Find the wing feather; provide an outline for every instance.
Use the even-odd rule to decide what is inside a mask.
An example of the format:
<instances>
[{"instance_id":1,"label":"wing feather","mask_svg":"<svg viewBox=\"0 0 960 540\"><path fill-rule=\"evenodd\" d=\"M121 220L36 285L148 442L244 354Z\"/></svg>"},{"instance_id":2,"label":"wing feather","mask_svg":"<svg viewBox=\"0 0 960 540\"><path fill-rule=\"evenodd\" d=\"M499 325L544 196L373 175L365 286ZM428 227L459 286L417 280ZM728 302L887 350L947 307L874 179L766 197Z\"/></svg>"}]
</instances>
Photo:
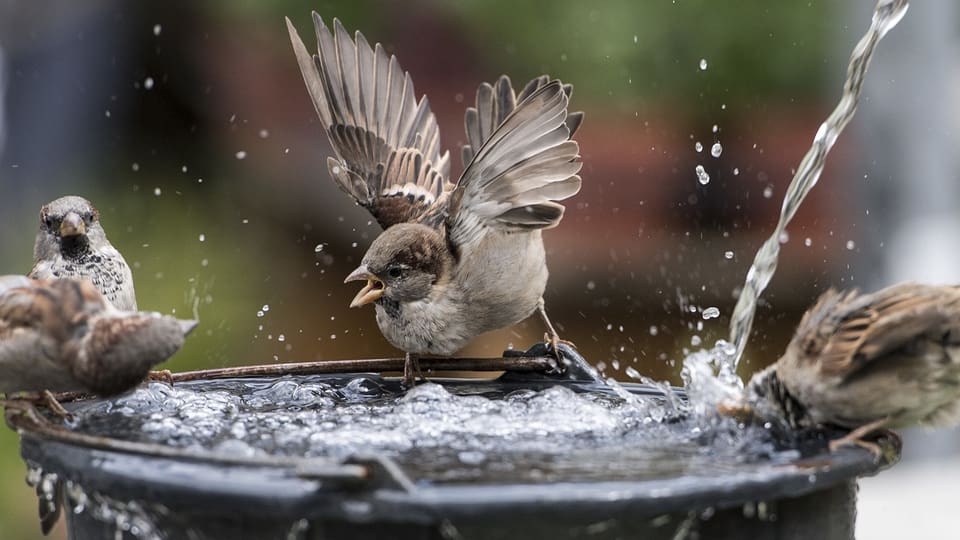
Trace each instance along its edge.
<instances>
[{"instance_id":1,"label":"wing feather","mask_svg":"<svg viewBox=\"0 0 960 540\"><path fill-rule=\"evenodd\" d=\"M580 188L578 144L572 140L568 122L571 115L567 112L569 89L558 81L550 81L543 77L535 79L516 97L507 77L502 76L494 87L484 83L478 90L476 108L469 109L465 117L468 145L462 149L463 158L470 160L456 187L451 194L447 218L448 233L455 246L477 241L489 228L505 230L528 230L555 226L562 218L564 207L556 202L576 194Z\"/></svg>"},{"instance_id":2,"label":"wing feather","mask_svg":"<svg viewBox=\"0 0 960 540\"><path fill-rule=\"evenodd\" d=\"M412 220L423 214L441 195L445 183L443 178L449 175L449 153L442 154L438 126L427 99L423 97L418 102L411 77L401 67L395 56L388 56L379 42L372 47L359 31L353 39L338 19L334 19L332 32L317 13L313 13L318 53L311 56L288 18L287 24L296 57L312 101L326 131L336 156L328 159L328 170L335 183L369 211L384 228L400 222Z\"/></svg>"}]
</instances>

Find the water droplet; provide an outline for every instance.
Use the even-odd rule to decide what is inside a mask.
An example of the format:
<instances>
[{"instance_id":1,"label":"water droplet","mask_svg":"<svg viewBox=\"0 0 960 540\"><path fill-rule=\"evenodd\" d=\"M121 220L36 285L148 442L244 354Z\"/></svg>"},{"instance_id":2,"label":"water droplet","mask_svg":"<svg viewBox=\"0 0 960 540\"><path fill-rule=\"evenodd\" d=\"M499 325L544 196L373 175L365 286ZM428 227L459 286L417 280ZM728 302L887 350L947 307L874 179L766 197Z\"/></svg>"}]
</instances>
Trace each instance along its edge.
<instances>
[{"instance_id":1,"label":"water droplet","mask_svg":"<svg viewBox=\"0 0 960 540\"><path fill-rule=\"evenodd\" d=\"M701 71L705 71L707 69L708 65L707 60L704 58L700 60L699 64L699 68Z\"/></svg>"},{"instance_id":2,"label":"water droplet","mask_svg":"<svg viewBox=\"0 0 960 540\"><path fill-rule=\"evenodd\" d=\"M280 334L277 336L277 340L280 342L284 342L285 340L285 336L284 334Z\"/></svg>"},{"instance_id":3,"label":"water droplet","mask_svg":"<svg viewBox=\"0 0 960 540\"><path fill-rule=\"evenodd\" d=\"M733 171L734 176L739 175L739 168L734 168Z\"/></svg>"},{"instance_id":4,"label":"water droplet","mask_svg":"<svg viewBox=\"0 0 960 540\"><path fill-rule=\"evenodd\" d=\"M724 258L728 260L730 260L734 258L734 252L729 250L724 252Z\"/></svg>"},{"instance_id":5,"label":"water droplet","mask_svg":"<svg viewBox=\"0 0 960 540\"><path fill-rule=\"evenodd\" d=\"M722 152L722 148L721 144L719 142L712 144L711 151L711 155L715 158L719 158Z\"/></svg>"},{"instance_id":6,"label":"water droplet","mask_svg":"<svg viewBox=\"0 0 960 540\"><path fill-rule=\"evenodd\" d=\"M147 77L144 81L143 85L146 90L150 90L153 88L154 84L154 79L151 77Z\"/></svg>"},{"instance_id":7,"label":"water droplet","mask_svg":"<svg viewBox=\"0 0 960 540\"><path fill-rule=\"evenodd\" d=\"M235 156L237 160L242 160L246 158L247 156L247 152L242 150L235 152Z\"/></svg>"},{"instance_id":8,"label":"water droplet","mask_svg":"<svg viewBox=\"0 0 960 540\"><path fill-rule=\"evenodd\" d=\"M783 231L779 236L778 240L780 244L786 244L789 240L789 235L788 231Z\"/></svg>"},{"instance_id":9,"label":"water droplet","mask_svg":"<svg viewBox=\"0 0 960 540\"><path fill-rule=\"evenodd\" d=\"M261 311L267 312L271 309L270 308L269 304L264 304L261 309L263 310Z\"/></svg>"},{"instance_id":10,"label":"water droplet","mask_svg":"<svg viewBox=\"0 0 960 540\"><path fill-rule=\"evenodd\" d=\"M204 242L205 240L205 234L201 233L200 235L199 233L198 239L200 242Z\"/></svg>"},{"instance_id":11,"label":"water droplet","mask_svg":"<svg viewBox=\"0 0 960 540\"><path fill-rule=\"evenodd\" d=\"M701 345L702 340L701 340L700 336L694 334L691 338L691 345L693 346L697 346Z\"/></svg>"},{"instance_id":12,"label":"water droplet","mask_svg":"<svg viewBox=\"0 0 960 540\"><path fill-rule=\"evenodd\" d=\"M137 172L139 171L140 167L138 163L137 162L133 162L131 166L132 171Z\"/></svg>"},{"instance_id":13,"label":"water droplet","mask_svg":"<svg viewBox=\"0 0 960 540\"><path fill-rule=\"evenodd\" d=\"M593 290L597 287L596 286L595 282L591 280L587 282L586 287L589 290Z\"/></svg>"},{"instance_id":14,"label":"water droplet","mask_svg":"<svg viewBox=\"0 0 960 540\"><path fill-rule=\"evenodd\" d=\"M712 127L712 132L714 133L718 133L719 129L718 125L716 124L715 123Z\"/></svg>"},{"instance_id":15,"label":"water droplet","mask_svg":"<svg viewBox=\"0 0 960 540\"><path fill-rule=\"evenodd\" d=\"M854 250L856 246L855 242L852 240L848 240L846 243L846 249L849 250Z\"/></svg>"},{"instance_id":16,"label":"water droplet","mask_svg":"<svg viewBox=\"0 0 960 540\"><path fill-rule=\"evenodd\" d=\"M263 129L259 130L258 135L261 139L265 139L269 137L269 131L266 129Z\"/></svg>"},{"instance_id":17,"label":"water droplet","mask_svg":"<svg viewBox=\"0 0 960 540\"><path fill-rule=\"evenodd\" d=\"M256 315L258 318L262 318L265 314L262 310L258 310L256 314Z\"/></svg>"},{"instance_id":18,"label":"water droplet","mask_svg":"<svg viewBox=\"0 0 960 540\"><path fill-rule=\"evenodd\" d=\"M636 35L633 36L633 41L635 44L638 43L638 36Z\"/></svg>"},{"instance_id":19,"label":"water droplet","mask_svg":"<svg viewBox=\"0 0 960 540\"><path fill-rule=\"evenodd\" d=\"M654 325L651 325L648 330L650 335L655 337L658 333L658 327Z\"/></svg>"},{"instance_id":20,"label":"water droplet","mask_svg":"<svg viewBox=\"0 0 960 540\"><path fill-rule=\"evenodd\" d=\"M763 197L767 199L771 198L773 194L773 190L772 186L769 185L764 188L763 193Z\"/></svg>"},{"instance_id":21,"label":"water droplet","mask_svg":"<svg viewBox=\"0 0 960 540\"><path fill-rule=\"evenodd\" d=\"M633 379L639 379L643 376L633 367L629 366L625 368L624 373L629 377Z\"/></svg>"},{"instance_id":22,"label":"water droplet","mask_svg":"<svg viewBox=\"0 0 960 540\"><path fill-rule=\"evenodd\" d=\"M804 239L804 244L806 247L810 247L812 244L812 239L808 237Z\"/></svg>"},{"instance_id":23,"label":"water droplet","mask_svg":"<svg viewBox=\"0 0 960 540\"><path fill-rule=\"evenodd\" d=\"M155 187L153 192L155 196L159 196L158 197L162 194L162 191L160 187Z\"/></svg>"},{"instance_id":24,"label":"water droplet","mask_svg":"<svg viewBox=\"0 0 960 540\"><path fill-rule=\"evenodd\" d=\"M323 251L324 247L324 243L320 243L316 245L314 249L315 253L319 253Z\"/></svg>"},{"instance_id":25,"label":"water droplet","mask_svg":"<svg viewBox=\"0 0 960 540\"><path fill-rule=\"evenodd\" d=\"M719 308L715 307L707 307L702 313L702 319L707 320L719 317L720 313Z\"/></svg>"},{"instance_id":26,"label":"water droplet","mask_svg":"<svg viewBox=\"0 0 960 540\"><path fill-rule=\"evenodd\" d=\"M710 181L710 177L708 173L707 173L702 165L697 165L695 171L697 176L698 182L702 185L707 185Z\"/></svg>"},{"instance_id":27,"label":"water droplet","mask_svg":"<svg viewBox=\"0 0 960 540\"><path fill-rule=\"evenodd\" d=\"M696 142L695 143L695 151L699 153L700 151L701 153L703 149L703 145L698 141Z\"/></svg>"},{"instance_id":28,"label":"water droplet","mask_svg":"<svg viewBox=\"0 0 960 540\"><path fill-rule=\"evenodd\" d=\"M159 24L155 24L153 27L153 33L156 37L160 35L162 30L162 26Z\"/></svg>"}]
</instances>

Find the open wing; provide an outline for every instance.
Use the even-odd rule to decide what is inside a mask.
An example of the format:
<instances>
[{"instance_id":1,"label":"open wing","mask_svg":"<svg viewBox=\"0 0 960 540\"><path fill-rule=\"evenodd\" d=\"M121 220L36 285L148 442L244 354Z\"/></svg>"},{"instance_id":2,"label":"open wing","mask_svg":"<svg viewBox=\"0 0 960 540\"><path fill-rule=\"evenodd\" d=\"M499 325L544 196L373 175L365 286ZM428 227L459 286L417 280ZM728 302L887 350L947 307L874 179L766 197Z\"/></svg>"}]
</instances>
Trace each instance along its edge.
<instances>
[{"instance_id":1,"label":"open wing","mask_svg":"<svg viewBox=\"0 0 960 540\"><path fill-rule=\"evenodd\" d=\"M438 125L425 96L417 103L411 78L400 66L395 56L388 56L379 42L373 49L359 31L352 40L338 19L334 19L332 33L315 11L313 15L319 54L310 55L289 19L287 24L294 50L309 93L337 156L328 158L328 169L336 184L368 210L385 229L394 224L414 220L440 196L449 173L449 152L441 155Z\"/></svg>"},{"instance_id":2,"label":"open wing","mask_svg":"<svg viewBox=\"0 0 960 540\"><path fill-rule=\"evenodd\" d=\"M800 347L800 357L810 361L819 362L820 370L826 374L850 377L877 359L920 339L944 340L960 343L960 288L904 283L867 295L859 295L856 291L844 294L831 291L824 294L801 322L793 345Z\"/></svg>"},{"instance_id":3,"label":"open wing","mask_svg":"<svg viewBox=\"0 0 960 540\"><path fill-rule=\"evenodd\" d=\"M468 109L465 120L468 142L462 149L466 169L450 195L447 223L449 237L456 246L475 242L489 229L520 231L553 227L559 223L565 208L557 202L576 194L580 188L578 144L570 138L582 119L582 113L568 113L567 108L571 87L556 80L551 81L545 76L533 79L517 97L507 76L502 76L494 86L484 83L478 90L475 108Z\"/></svg>"}]
</instances>

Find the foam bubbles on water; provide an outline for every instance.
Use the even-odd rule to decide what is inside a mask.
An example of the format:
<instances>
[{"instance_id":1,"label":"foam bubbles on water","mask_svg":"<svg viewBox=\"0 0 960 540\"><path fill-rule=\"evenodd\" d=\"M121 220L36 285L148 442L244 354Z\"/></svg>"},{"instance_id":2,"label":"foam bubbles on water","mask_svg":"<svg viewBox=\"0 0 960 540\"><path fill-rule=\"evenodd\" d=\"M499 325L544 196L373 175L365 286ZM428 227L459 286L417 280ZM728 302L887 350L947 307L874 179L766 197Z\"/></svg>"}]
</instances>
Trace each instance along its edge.
<instances>
[{"instance_id":1,"label":"foam bubbles on water","mask_svg":"<svg viewBox=\"0 0 960 540\"><path fill-rule=\"evenodd\" d=\"M212 381L176 384L152 383L115 399L81 404L72 410L76 419L71 429L88 433L249 458L267 455L340 458L376 453L392 457L414 477L439 482L469 481L479 476L508 480L549 481L552 477L611 478L624 474L660 477L681 471L693 475L699 462L703 473L741 463L746 432L730 419L685 417L687 406L668 385L645 380L632 366L625 373L654 385L664 394L633 395L620 386L601 392L577 393L563 384L535 389L476 385L448 386L426 382L405 393L390 392L379 377L329 378L318 376Z\"/></svg>"}]
</instances>

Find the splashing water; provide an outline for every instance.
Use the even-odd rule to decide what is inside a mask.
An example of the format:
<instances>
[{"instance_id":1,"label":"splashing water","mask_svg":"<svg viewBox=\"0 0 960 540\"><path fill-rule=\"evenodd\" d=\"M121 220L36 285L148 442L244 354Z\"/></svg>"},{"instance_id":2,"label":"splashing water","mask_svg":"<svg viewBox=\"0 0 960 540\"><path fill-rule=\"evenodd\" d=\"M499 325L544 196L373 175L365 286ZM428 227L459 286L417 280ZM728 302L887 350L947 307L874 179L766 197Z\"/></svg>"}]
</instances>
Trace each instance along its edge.
<instances>
[{"instance_id":1,"label":"splashing water","mask_svg":"<svg viewBox=\"0 0 960 540\"><path fill-rule=\"evenodd\" d=\"M669 387L660 387L664 394L635 395L628 401L610 391L577 392L561 384L537 390L526 388L510 389L498 384L423 384L405 393L392 393L378 377L331 378L307 377L271 379L240 379L177 384L152 383L122 397L70 406L75 419L69 427L75 431L133 441L157 443L194 451L203 449L238 457L288 456L337 459L374 453L392 458L416 481L442 483L520 481L537 482L710 475L786 463L798 457L797 451L762 428L740 426L733 419L690 415Z\"/></svg>"},{"instance_id":2,"label":"splashing water","mask_svg":"<svg viewBox=\"0 0 960 540\"><path fill-rule=\"evenodd\" d=\"M752 327L758 299L769 283L776 269L780 246L780 237L808 193L816 184L823 170L827 155L842 131L854 115L860 96L866 72L875 49L881 38L901 20L908 7L908 0L879 0L869 29L856 46L851 56L841 97L837 106L817 131L811 148L801 161L784 197L780 218L773 232L760 249L747 273L745 283L731 318L730 329L730 339L736 351L730 360L734 369L741 358Z\"/></svg>"}]
</instances>

